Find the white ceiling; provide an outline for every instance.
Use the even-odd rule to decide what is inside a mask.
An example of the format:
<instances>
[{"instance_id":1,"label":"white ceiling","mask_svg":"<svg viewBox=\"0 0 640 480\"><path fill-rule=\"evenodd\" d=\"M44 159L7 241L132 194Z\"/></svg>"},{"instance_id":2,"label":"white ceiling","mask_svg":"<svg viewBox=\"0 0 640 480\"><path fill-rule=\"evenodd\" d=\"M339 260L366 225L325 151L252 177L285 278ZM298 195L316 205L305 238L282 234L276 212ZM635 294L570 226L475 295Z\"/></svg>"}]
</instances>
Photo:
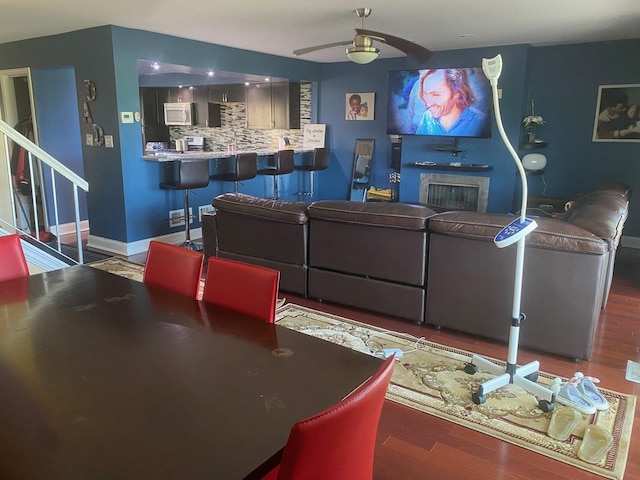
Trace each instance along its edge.
<instances>
[{"instance_id":1,"label":"white ceiling","mask_svg":"<svg viewBox=\"0 0 640 480\"><path fill-rule=\"evenodd\" d=\"M160 0L3 0L0 15L0 43L60 33L108 24L145 30L266 53L291 57L293 49L352 39L356 28L361 28L360 20L352 11L357 7L371 7L374 11L367 21L366 28L411 40L435 51L475 47L527 43L535 46L633 38L640 37L640 0L366 0L365 4L350 4L344 0L297 1L287 0L246 1L238 0L193 0L185 2ZM300 57L313 61L322 62L346 61L345 48L339 46ZM377 43L383 57L402 56L401 52Z\"/></svg>"}]
</instances>

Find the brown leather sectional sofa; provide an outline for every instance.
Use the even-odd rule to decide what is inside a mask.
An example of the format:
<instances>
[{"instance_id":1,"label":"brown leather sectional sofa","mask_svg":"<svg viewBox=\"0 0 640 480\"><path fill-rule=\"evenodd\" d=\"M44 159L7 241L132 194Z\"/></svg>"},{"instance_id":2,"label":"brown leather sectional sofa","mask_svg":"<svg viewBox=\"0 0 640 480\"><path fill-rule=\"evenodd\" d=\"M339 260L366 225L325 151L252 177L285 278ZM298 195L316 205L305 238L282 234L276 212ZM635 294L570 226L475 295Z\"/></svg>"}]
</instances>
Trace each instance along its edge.
<instances>
[{"instance_id":1,"label":"brown leather sectional sofa","mask_svg":"<svg viewBox=\"0 0 640 480\"><path fill-rule=\"evenodd\" d=\"M425 206L390 203L368 203L344 201L320 201L312 203L277 201L230 193L216 197L213 202L214 213L203 216L203 236L206 255L218 255L281 270L281 289L302 295L370 310L416 322L454 329L501 341L508 341L513 300L515 245L499 250L492 239L514 216L460 211L438 213ZM536 218L539 227L527 237L521 309L527 315L520 332L520 345L576 359L589 359L600 310L605 305L613 272L615 253L628 212L629 188L619 184L609 184L576 199L574 207L561 218Z\"/></svg>"}]
</instances>

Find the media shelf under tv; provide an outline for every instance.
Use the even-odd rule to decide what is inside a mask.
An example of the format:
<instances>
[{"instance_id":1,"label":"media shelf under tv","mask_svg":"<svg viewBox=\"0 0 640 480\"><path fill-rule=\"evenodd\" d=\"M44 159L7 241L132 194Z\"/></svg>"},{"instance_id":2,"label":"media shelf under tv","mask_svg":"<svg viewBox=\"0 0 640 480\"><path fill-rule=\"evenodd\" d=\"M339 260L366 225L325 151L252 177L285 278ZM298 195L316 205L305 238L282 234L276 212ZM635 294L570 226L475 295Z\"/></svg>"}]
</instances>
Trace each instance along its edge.
<instances>
[{"instance_id":1,"label":"media shelf under tv","mask_svg":"<svg viewBox=\"0 0 640 480\"><path fill-rule=\"evenodd\" d=\"M441 163L431 162L416 162L409 164L409 166L418 168L434 170L464 171L469 172L481 172L493 170L493 166L486 164L466 164L458 162Z\"/></svg>"}]
</instances>

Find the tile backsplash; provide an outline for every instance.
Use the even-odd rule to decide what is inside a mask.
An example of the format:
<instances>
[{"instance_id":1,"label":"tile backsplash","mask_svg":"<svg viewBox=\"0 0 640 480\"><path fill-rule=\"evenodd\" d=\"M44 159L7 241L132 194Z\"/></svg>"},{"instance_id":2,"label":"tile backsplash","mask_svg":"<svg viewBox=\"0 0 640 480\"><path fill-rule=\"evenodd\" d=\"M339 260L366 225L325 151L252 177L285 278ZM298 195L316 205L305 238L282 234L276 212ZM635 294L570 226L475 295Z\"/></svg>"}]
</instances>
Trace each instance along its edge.
<instances>
[{"instance_id":1,"label":"tile backsplash","mask_svg":"<svg viewBox=\"0 0 640 480\"><path fill-rule=\"evenodd\" d=\"M204 137L204 149L208 151L226 150L228 145L236 141L239 150L251 149L256 150L277 150L279 137L288 137L294 150L302 148L303 136L303 129L281 130L258 130L246 128L246 108L244 103L221 105L222 127L190 126L182 126L170 127L170 139L173 147L176 139L187 135ZM301 127L311 122L311 83L302 83L300 88L301 102L300 110L301 122Z\"/></svg>"}]
</instances>

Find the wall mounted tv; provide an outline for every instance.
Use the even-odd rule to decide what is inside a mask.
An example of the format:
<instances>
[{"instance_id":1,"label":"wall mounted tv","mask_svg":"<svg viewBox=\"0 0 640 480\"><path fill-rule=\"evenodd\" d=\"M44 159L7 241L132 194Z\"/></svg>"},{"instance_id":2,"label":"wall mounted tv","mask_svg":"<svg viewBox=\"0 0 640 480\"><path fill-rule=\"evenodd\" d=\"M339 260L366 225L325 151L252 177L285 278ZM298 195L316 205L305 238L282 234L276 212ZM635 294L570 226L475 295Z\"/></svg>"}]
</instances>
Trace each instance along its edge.
<instances>
[{"instance_id":1,"label":"wall mounted tv","mask_svg":"<svg viewBox=\"0 0 640 480\"><path fill-rule=\"evenodd\" d=\"M492 93L490 84L480 67L475 68L464 68L409 70L389 71L388 79L387 134L400 135L429 135L458 137L489 138L491 134Z\"/></svg>"}]
</instances>

